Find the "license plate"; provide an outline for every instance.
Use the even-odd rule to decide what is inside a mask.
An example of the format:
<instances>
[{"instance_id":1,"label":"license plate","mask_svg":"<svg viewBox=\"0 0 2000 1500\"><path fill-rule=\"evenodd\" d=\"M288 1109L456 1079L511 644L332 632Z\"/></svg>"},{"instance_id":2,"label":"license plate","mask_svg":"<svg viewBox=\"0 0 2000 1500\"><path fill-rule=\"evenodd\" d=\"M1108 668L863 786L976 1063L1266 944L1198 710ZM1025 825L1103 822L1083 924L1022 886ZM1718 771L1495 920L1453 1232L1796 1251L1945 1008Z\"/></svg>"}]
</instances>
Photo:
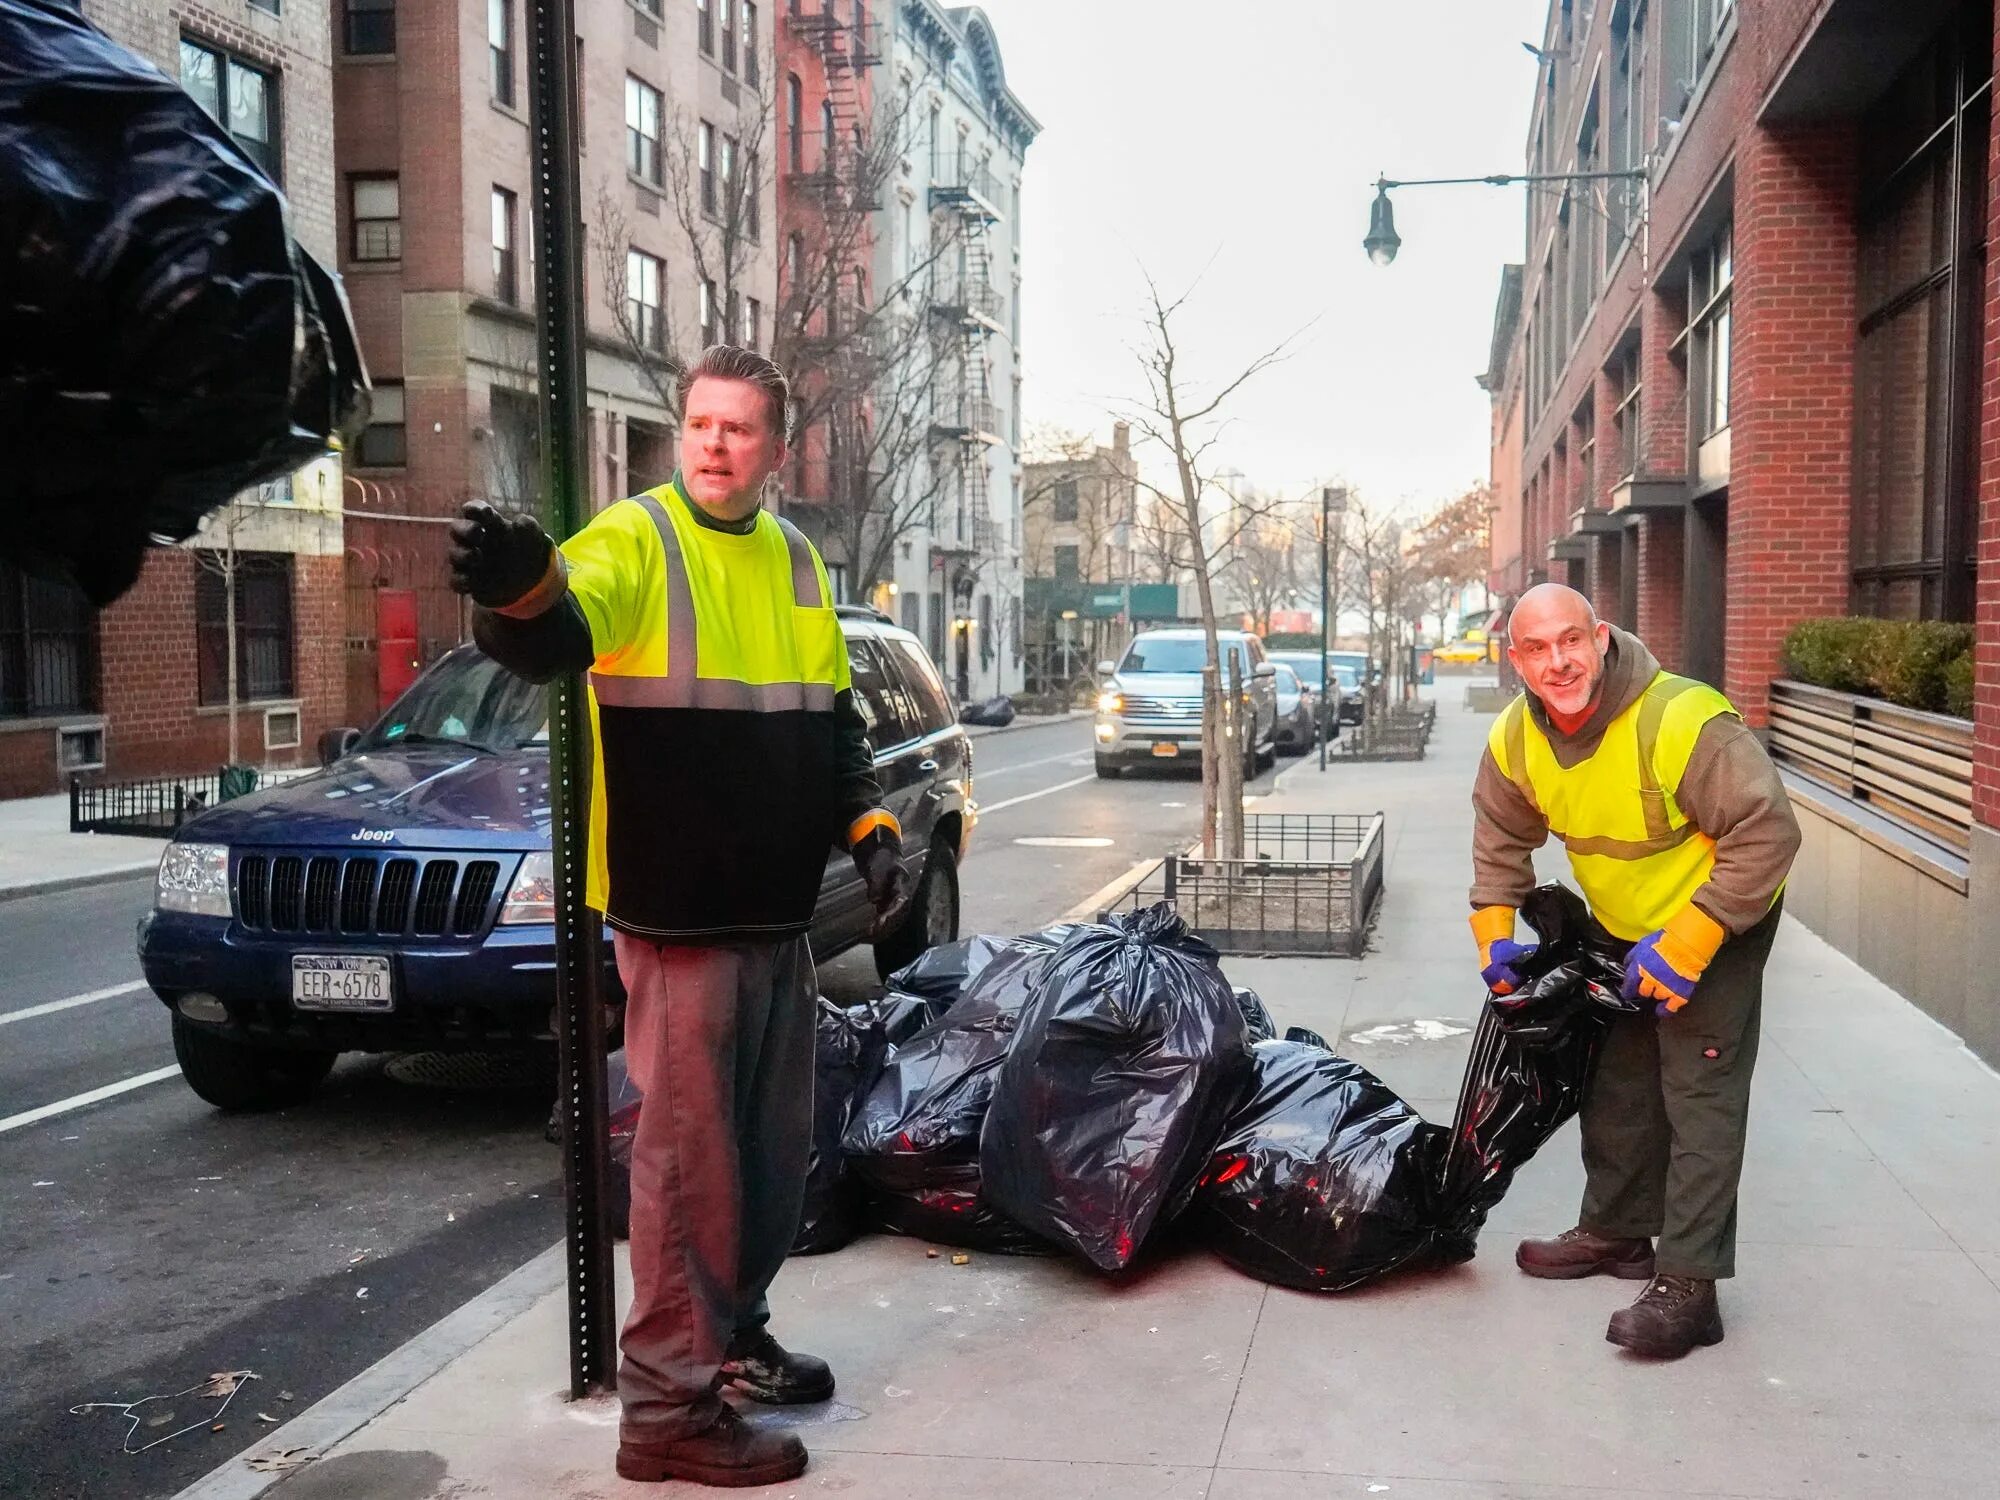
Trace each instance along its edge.
<instances>
[{"instance_id":1,"label":"license plate","mask_svg":"<svg viewBox=\"0 0 2000 1500\"><path fill-rule=\"evenodd\" d=\"M1177 742L1154 742L1151 752L1155 758L1175 758L1179 756L1181 747Z\"/></svg>"},{"instance_id":2,"label":"license plate","mask_svg":"<svg viewBox=\"0 0 2000 1500\"><path fill-rule=\"evenodd\" d=\"M292 956L292 998L296 1009L357 1012L386 1012L394 1009L390 959L380 955L324 955L296 954Z\"/></svg>"}]
</instances>

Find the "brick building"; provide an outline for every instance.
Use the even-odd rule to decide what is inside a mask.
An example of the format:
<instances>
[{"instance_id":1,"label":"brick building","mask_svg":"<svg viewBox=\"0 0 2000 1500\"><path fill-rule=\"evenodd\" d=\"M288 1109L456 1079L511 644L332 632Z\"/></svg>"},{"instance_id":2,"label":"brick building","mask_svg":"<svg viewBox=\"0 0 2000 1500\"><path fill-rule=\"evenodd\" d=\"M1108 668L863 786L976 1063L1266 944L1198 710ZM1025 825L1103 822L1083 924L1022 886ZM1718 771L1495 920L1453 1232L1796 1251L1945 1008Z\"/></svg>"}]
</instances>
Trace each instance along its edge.
<instances>
[{"instance_id":1,"label":"brick building","mask_svg":"<svg viewBox=\"0 0 2000 1500\"><path fill-rule=\"evenodd\" d=\"M350 458L346 628L349 711L363 720L432 656L463 634L459 602L446 588L444 523L468 496L527 505L540 490L525 0L337 0L334 71L340 262L378 394L376 419ZM587 331L588 495L595 507L663 481L673 473L672 358L724 339L767 349L776 290L776 209L767 156L775 0L581 0L576 5Z\"/></svg>"},{"instance_id":2,"label":"brick building","mask_svg":"<svg viewBox=\"0 0 2000 1500\"><path fill-rule=\"evenodd\" d=\"M1130 637L1133 618L1130 587L1137 583L1138 487L1127 422L1114 422L1110 446L1094 442L1055 458L1023 464L1022 530L1023 534L1025 687L1030 694L1048 693L1093 670L1098 660L1118 655ZM1146 597L1179 593L1171 584L1154 587Z\"/></svg>"},{"instance_id":3,"label":"brick building","mask_svg":"<svg viewBox=\"0 0 2000 1500\"><path fill-rule=\"evenodd\" d=\"M1669 667L1714 681L1773 742L1807 829L1788 908L1995 1059L2000 1052L2000 710L2000 303L1986 251L1993 220L1993 0L1599 0L1553 0L1527 150L1529 172L1640 171L1639 180L1530 192L1526 257L1502 278L1487 387L1493 393L1494 587L1506 595L1548 578L1584 588L1603 616L1636 629ZM1801 618L1852 614L1976 623L1972 722L1784 684L1781 643Z\"/></svg>"},{"instance_id":4,"label":"brick building","mask_svg":"<svg viewBox=\"0 0 2000 1500\"><path fill-rule=\"evenodd\" d=\"M342 529L340 464L330 457L231 502L184 546L153 549L135 586L113 606L95 613L73 592L0 564L0 797L56 792L71 772L101 768L114 778L214 770L228 755L229 725L225 571L233 551L237 564L239 758L251 764L287 765L309 756L318 732L338 720ZM249 0L83 0L83 14L106 33L181 81L285 191L298 240L328 266L334 265L333 143L329 16L326 0L256 3Z\"/></svg>"}]
</instances>

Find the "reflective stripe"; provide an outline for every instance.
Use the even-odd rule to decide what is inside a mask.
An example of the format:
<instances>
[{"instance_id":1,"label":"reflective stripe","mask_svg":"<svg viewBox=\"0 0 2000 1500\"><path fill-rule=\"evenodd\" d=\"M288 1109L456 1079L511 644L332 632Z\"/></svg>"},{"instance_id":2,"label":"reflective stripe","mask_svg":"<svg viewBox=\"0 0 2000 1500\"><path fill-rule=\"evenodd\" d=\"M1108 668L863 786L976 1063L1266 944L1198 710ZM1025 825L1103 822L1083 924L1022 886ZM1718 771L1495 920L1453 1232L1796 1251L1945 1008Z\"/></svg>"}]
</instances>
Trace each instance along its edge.
<instances>
[{"instance_id":1,"label":"reflective stripe","mask_svg":"<svg viewBox=\"0 0 2000 1500\"><path fill-rule=\"evenodd\" d=\"M821 586L810 543L794 524L781 517L773 516L784 537L791 557L795 602L799 607L824 608L827 603Z\"/></svg>"},{"instance_id":2,"label":"reflective stripe","mask_svg":"<svg viewBox=\"0 0 2000 1500\"><path fill-rule=\"evenodd\" d=\"M667 618L666 675L655 677L591 672L590 685L600 706L624 708L690 708L748 712L833 712L836 694L832 683L751 683L725 678L702 679L698 674L698 620L685 558L675 525L664 504L649 492L636 497L650 515L662 545ZM792 558L795 603L808 598L800 578L810 579L809 597L816 603L823 599L809 543L796 528L780 520Z\"/></svg>"},{"instance_id":3,"label":"reflective stripe","mask_svg":"<svg viewBox=\"0 0 2000 1500\"><path fill-rule=\"evenodd\" d=\"M1522 793L1530 806L1540 812L1541 808L1527 765L1527 751L1526 730L1527 711L1525 697L1517 697L1508 710L1504 728L1508 775Z\"/></svg>"},{"instance_id":4,"label":"reflective stripe","mask_svg":"<svg viewBox=\"0 0 2000 1500\"><path fill-rule=\"evenodd\" d=\"M833 685L792 683L752 684L730 679L699 679L689 686L672 677L646 677L591 673L590 684L601 706L625 708L692 708L771 713L802 711L832 713L836 699Z\"/></svg>"},{"instance_id":5,"label":"reflective stripe","mask_svg":"<svg viewBox=\"0 0 2000 1500\"><path fill-rule=\"evenodd\" d=\"M1585 836L1573 837L1558 833L1559 837L1571 855L1604 857L1623 860L1638 860L1675 849L1700 834L1692 823L1684 823L1681 827L1641 840L1624 840L1606 836ZM1649 812L1648 823L1652 820Z\"/></svg>"},{"instance_id":6,"label":"reflective stripe","mask_svg":"<svg viewBox=\"0 0 2000 1500\"><path fill-rule=\"evenodd\" d=\"M851 848L878 828L885 829L900 842L901 828L895 817L885 809L877 808L859 817L848 829L847 842Z\"/></svg>"},{"instance_id":7,"label":"reflective stripe","mask_svg":"<svg viewBox=\"0 0 2000 1500\"><path fill-rule=\"evenodd\" d=\"M1658 779L1655 755L1666 710L1673 700L1697 685L1691 679L1670 677L1663 682L1658 677L1642 697L1636 723L1638 769L1642 793L1642 811L1648 836L1645 845L1632 845L1647 853L1678 846L1686 837L1675 838ZM1625 858L1643 857L1643 853L1613 856Z\"/></svg>"}]
</instances>

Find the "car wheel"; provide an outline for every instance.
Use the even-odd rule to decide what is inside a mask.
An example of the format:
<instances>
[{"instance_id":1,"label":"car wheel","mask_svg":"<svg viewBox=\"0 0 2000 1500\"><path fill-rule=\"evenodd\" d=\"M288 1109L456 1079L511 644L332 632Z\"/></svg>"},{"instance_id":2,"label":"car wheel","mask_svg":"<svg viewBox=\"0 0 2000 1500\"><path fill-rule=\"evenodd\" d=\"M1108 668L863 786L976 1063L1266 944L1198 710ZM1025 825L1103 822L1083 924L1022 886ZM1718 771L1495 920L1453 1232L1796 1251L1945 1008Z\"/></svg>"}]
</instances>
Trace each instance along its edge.
<instances>
[{"instance_id":1,"label":"car wheel","mask_svg":"<svg viewBox=\"0 0 2000 1500\"><path fill-rule=\"evenodd\" d=\"M943 838L932 842L924 870L903 921L896 930L873 945L878 974L884 979L915 960L932 947L957 939L960 909L956 862L950 846Z\"/></svg>"},{"instance_id":2,"label":"car wheel","mask_svg":"<svg viewBox=\"0 0 2000 1500\"><path fill-rule=\"evenodd\" d=\"M231 1113L268 1111L303 1102L332 1069L338 1053L330 1050L310 1050L257 1046L196 1026L177 1014L171 1019L176 1058L187 1084L202 1100Z\"/></svg>"},{"instance_id":3,"label":"car wheel","mask_svg":"<svg viewBox=\"0 0 2000 1500\"><path fill-rule=\"evenodd\" d=\"M1115 762L1104 757L1100 756L1095 758L1095 770L1097 778L1106 780L1117 779L1122 775L1122 769Z\"/></svg>"}]
</instances>

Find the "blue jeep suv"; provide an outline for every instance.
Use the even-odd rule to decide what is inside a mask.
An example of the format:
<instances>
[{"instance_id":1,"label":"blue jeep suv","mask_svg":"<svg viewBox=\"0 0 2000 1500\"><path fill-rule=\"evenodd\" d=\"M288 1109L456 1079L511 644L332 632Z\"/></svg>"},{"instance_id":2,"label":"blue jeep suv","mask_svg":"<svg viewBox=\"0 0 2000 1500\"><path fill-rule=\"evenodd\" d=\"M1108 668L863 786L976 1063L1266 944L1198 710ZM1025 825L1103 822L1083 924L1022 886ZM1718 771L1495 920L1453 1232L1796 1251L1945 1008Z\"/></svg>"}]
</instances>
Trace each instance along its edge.
<instances>
[{"instance_id":1,"label":"blue jeep suv","mask_svg":"<svg viewBox=\"0 0 2000 1500\"><path fill-rule=\"evenodd\" d=\"M275 1108L307 1096L342 1051L462 1050L545 1044L552 1040L554 953L546 690L509 674L469 645L443 656L367 731L332 731L321 771L221 804L185 823L162 854L153 911L140 922L139 955L146 981L170 1010L177 1057L186 1080L201 1098L224 1109ZM873 944L884 975L958 933L958 874L975 823L970 748L935 669L916 638L868 609L841 609L857 704L868 721L886 804L900 821L917 892L900 927ZM874 914L848 855L831 848L810 942L819 959L866 941ZM606 943L606 995L621 995ZM748 848L717 856L756 858Z\"/></svg>"}]
</instances>

